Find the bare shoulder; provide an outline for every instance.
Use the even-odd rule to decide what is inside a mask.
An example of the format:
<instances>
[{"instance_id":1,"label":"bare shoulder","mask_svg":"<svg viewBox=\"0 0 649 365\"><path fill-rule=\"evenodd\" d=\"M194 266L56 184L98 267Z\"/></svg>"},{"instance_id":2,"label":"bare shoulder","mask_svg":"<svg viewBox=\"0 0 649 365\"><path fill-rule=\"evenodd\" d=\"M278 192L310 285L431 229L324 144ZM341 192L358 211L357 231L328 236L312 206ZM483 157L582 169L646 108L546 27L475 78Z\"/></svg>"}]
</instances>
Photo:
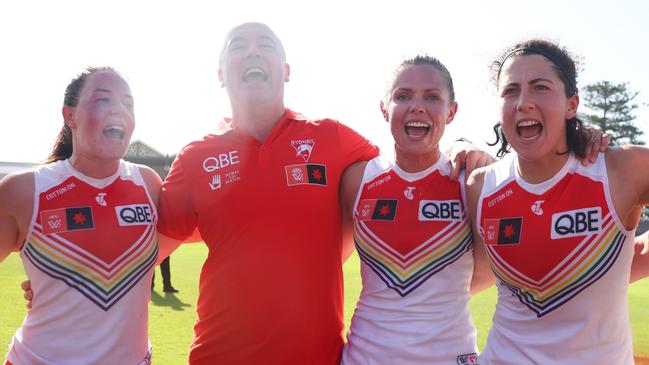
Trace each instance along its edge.
<instances>
[{"instance_id":1,"label":"bare shoulder","mask_svg":"<svg viewBox=\"0 0 649 365\"><path fill-rule=\"evenodd\" d=\"M158 173L148 166L137 164L137 166L147 187L148 190L152 195L157 204L159 194L162 184L162 180L158 174Z\"/></svg>"},{"instance_id":2,"label":"bare shoulder","mask_svg":"<svg viewBox=\"0 0 649 365\"><path fill-rule=\"evenodd\" d=\"M649 148L643 146L633 145L626 145L609 148L606 152L606 164L609 175L613 177L618 176L627 177L633 177L633 175L647 175L645 174L638 174L638 171L646 172L649 167Z\"/></svg>"},{"instance_id":3,"label":"bare shoulder","mask_svg":"<svg viewBox=\"0 0 649 365\"><path fill-rule=\"evenodd\" d=\"M24 172L11 173L0 180L0 199L3 203L3 207L7 203L15 202L19 203L24 201L27 196L33 199L34 189L35 189L34 180L34 175L33 171L22 171Z\"/></svg>"},{"instance_id":4,"label":"bare shoulder","mask_svg":"<svg viewBox=\"0 0 649 365\"><path fill-rule=\"evenodd\" d=\"M358 190L361 181L368 161L358 161L348 166L345 170L342 177L342 185L343 192L347 192L348 189L351 193L355 194Z\"/></svg>"},{"instance_id":5,"label":"bare shoulder","mask_svg":"<svg viewBox=\"0 0 649 365\"><path fill-rule=\"evenodd\" d=\"M33 171L26 171L24 172L12 173L0 180L0 218L10 219L11 217L21 224L27 224L31 218L34 201L35 184Z\"/></svg>"}]
</instances>

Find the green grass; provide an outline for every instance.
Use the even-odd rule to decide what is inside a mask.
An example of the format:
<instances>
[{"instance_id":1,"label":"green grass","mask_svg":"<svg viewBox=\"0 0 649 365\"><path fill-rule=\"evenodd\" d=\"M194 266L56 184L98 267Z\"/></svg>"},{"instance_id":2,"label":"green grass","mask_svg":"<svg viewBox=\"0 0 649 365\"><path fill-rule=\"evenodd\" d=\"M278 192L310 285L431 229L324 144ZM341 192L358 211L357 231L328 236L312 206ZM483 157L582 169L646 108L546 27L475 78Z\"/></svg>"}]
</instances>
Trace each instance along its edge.
<instances>
[{"instance_id":1,"label":"green grass","mask_svg":"<svg viewBox=\"0 0 649 365\"><path fill-rule=\"evenodd\" d=\"M150 307L150 337L154 350L154 363L167 365L186 364L188 350L192 339L198 289L198 277L207 253L204 244L189 244L181 247L171 258L172 283L180 292L176 294L163 294L159 269L156 273L156 288L152 295ZM0 359L14 332L21 324L26 311L22 297L22 291L19 286L25 277L18 255L13 254L0 265ZM649 357L649 280L644 280L631 286L629 295L630 315L634 336L634 346L636 354ZM479 347L483 347L490 324L497 292L493 288L473 298L471 302L471 308L478 331ZM346 299L345 306L345 322L348 327L361 287L358 256L353 255L344 266Z\"/></svg>"}]
</instances>

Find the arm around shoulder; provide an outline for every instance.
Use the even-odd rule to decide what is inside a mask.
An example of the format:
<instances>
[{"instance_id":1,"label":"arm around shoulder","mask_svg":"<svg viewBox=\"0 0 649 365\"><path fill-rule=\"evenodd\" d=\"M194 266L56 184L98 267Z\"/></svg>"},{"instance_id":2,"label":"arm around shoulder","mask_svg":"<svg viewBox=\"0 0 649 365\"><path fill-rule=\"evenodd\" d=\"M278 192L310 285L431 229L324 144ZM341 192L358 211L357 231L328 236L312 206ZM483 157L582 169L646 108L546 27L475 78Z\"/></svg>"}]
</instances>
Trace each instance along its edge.
<instances>
[{"instance_id":1,"label":"arm around shoulder","mask_svg":"<svg viewBox=\"0 0 649 365\"><path fill-rule=\"evenodd\" d=\"M479 232L479 222L477 222L477 216L478 202L482 188L484 179L484 169L477 169L472 172L467 180L466 188L467 196L467 203L472 230L474 263L473 275L470 287L470 293L474 295L492 286L495 282L495 277L491 269L487 256L482 238Z\"/></svg>"},{"instance_id":2,"label":"arm around shoulder","mask_svg":"<svg viewBox=\"0 0 649 365\"><path fill-rule=\"evenodd\" d=\"M144 165L138 165L139 170L146 185L147 189L151 195L151 197L156 205L158 205L160 191L162 184L162 180L158 173L149 167Z\"/></svg>"},{"instance_id":3,"label":"arm around shoulder","mask_svg":"<svg viewBox=\"0 0 649 365\"><path fill-rule=\"evenodd\" d=\"M0 180L0 263L12 252L15 252L19 250L24 239L30 223L31 222L34 199L34 182L33 171L14 174L11 174Z\"/></svg>"},{"instance_id":4,"label":"arm around shoulder","mask_svg":"<svg viewBox=\"0 0 649 365\"><path fill-rule=\"evenodd\" d=\"M353 230L353 209L363 176L367 161L361 161L351 165L345 170L341 179L340 192L340 202L342 217L342 234L343 238L342 249L342 262L345 262L354 251Z\"/></svg>"}]
</instances>

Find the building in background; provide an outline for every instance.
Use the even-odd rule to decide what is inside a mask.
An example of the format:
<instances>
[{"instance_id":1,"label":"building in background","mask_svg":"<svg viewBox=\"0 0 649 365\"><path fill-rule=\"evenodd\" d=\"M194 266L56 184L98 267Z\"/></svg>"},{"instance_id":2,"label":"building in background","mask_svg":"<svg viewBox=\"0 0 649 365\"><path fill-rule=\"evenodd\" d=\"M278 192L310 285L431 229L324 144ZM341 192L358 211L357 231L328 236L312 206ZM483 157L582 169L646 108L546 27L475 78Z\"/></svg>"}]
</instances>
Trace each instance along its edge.
<instances>
[{"instance_id":1,"label":"building in background","mask_svg":"<svg viewBox=\"0 0 649 365\"><path fill-rule=\"evenodd\" d=\"M148 166L158 173L162 179L165 179L168 173L175 156L164 155L158 151L141 141L137 140L131 143L124 159L131 162Z\"/></svg>"}]
</instances>

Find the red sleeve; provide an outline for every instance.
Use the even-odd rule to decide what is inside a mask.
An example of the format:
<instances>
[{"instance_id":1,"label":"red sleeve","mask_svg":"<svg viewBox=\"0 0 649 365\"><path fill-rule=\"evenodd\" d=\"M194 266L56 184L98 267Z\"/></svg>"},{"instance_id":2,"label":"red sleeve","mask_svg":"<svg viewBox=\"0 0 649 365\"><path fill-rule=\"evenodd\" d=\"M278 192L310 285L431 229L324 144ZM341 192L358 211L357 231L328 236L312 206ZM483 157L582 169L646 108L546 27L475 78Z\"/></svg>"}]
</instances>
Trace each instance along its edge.
<instances>
[{"instance_id":1,"label":"red sleeve","mask_svg":"<svg viewBox=\"0 0 649 365\"><path fill-rule=\"evenodd\" d=\"M159 211L158 231L163 234L175 239L183 240L190 236L194 231L197 225L197 216L193 205L191 193L192 189L188 182L193 180L189 177L184 165L192 165L188 162L187 147L176 156L168 175L163 183L160 194L158 213Z\"/></svg>"},{"instance_id":2,"label":"red sleeve","mask_svg":"<svg viewBox=\"0 0 649 365\"><path fill-rule=\"evenodd\" d=\"M338 133L340 145L342 148L342 155L346 160L346 165L348 166L359 161L367 161L379 155L379 148L371 143L365 138L352 129L338 121Z\"/></svg>"}]
</instances>

